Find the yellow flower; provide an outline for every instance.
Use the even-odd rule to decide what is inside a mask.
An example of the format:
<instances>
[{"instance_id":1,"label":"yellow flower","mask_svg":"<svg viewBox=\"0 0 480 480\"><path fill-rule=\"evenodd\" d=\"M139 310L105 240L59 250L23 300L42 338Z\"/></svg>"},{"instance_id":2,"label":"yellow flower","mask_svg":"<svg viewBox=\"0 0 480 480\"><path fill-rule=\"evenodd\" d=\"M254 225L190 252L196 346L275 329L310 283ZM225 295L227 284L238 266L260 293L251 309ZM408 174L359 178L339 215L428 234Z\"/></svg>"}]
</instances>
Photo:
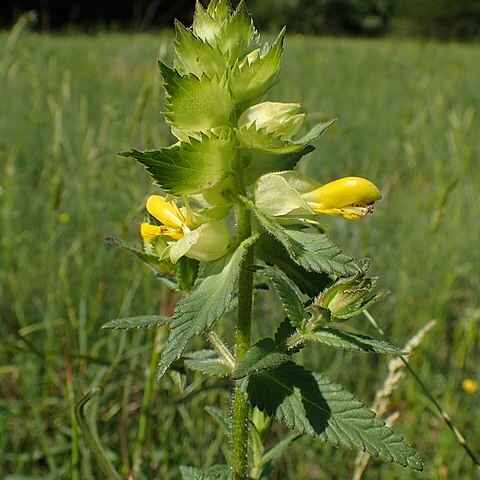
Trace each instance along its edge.
<instances>
[{"instance_id":1,"label":"yellow flower","mask_svg":"<svg viewBox=\"0 0 480 480\"><path fill-rule=\"evenodd\" d=\"M61 223L67 223L70 219L70 213L66 212L62 212L58 214L58 221Z\"/></svg>"},{"instance_id":2,"label":"yellow flower","mask_svg":"<svg viewBox=\"0 0 480 480\"><path fill-rule=\"evenodd\" d=\"M351 220L360 219L367 214L372 212L374 202L382 198L381 194L378 188L370 181L360 177L346 177L331 182L321 186L312 191L301 194L301 196L306 202L309 207L316 212L336 216L342 216Z\"/></svg>"},{"instance_id":3,"label":"yellow flower","mask_svg":"<svg viewBox=\"0 0 480 480\"><path fill-rule=\"evenodd\" d=\"M142 236L148 243L152 243L158 236L166 236L172 239L178 240L183 237L185 232L190 230L187 224L185 217L175 203L166 201L164 197L157 195L153 195L148 198L146 205L147 211L154 217L161 222L162 226L154 226L144 222L141 227L141 232Z\"/></svg>"},{"instance_id":4,"label":"yellow flower","mask_svg":"<svg viewBox=\"0 0 480 480\"><path fill-rule=\"evenodd\" d=\"M473 379L469 378L467 378L462 381L462 386L463 390L467 393L472 394L476 393L479 389L479 385L477 381Z\"/></svg>"},{"instance_id":5,"label":"yellow flower","mask_svg":"<svg viewBox=\"0 0 480 480\"><path fill-rule=\"evenodd\" d=\"M149 244L154 244L160 237L164 242L161 249L161 258L168 254L172 262L176 263L181 256L185 256L202 261L211 261L219 258L227 253L230 243L230 234L228 228L220 222L214 221L203 221L192 213L187 202L185 208L181 209L173 202L166 201L164 197L157 195L151 195L146 202L147 211L160 222L160 225L153 225L146 222L142 223L140 230L142 238Z\"/></svg>"},{"instance_id":6,"label":"yellow flower","mask_svg":"<svg viewBox=\"0 0 480 480\"><path fill-rule=\"evenodd\" d=\"M259 178L254 188L256 206L264 213L271 216L280 217L282 221L290 223L296 219L302 221L311 221L312 217L319 213L337 216L342 216L348 219L359 219L373 210L374 201L381 199L381 194L377 187L370 181L359 177L346 177L321 185L316 181L296 171L287 171L266 174Z\"/></svg>"}]
</instances>

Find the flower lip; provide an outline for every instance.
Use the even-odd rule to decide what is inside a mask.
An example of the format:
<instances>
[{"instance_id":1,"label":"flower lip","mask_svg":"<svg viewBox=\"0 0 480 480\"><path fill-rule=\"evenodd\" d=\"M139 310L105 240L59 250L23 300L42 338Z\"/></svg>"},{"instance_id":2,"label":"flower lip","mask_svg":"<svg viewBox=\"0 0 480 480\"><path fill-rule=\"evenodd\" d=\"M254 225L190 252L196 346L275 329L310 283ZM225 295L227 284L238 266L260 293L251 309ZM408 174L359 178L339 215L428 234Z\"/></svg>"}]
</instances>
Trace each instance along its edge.
<instances>
[{"instance_id":1,"label":"flower lip","mask_svg":"<svg viewBox=\"0 0 480 480\"><path fill-rule=\"evenodd\" d=\"M382 198L380 191L373 183L366 179L359 177L344 177L321 186L314 190L301 194L302 198L306 201L310 208L316 212L337 216L343 216L349 219L359 219L373 211L373 204Z\"/></svg>"}]
</instances>

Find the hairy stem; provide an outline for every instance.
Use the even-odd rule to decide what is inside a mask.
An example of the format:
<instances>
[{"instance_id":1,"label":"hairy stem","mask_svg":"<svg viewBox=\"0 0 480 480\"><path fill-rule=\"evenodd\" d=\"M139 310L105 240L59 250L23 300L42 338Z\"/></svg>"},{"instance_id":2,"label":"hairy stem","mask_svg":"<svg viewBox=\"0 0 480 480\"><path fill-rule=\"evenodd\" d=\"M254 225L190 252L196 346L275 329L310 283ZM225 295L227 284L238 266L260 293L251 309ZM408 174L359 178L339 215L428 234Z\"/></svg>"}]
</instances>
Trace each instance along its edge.
<instances>
[{"instance_id":1,"label":"hairy stem","mask_svg":"<svg viewBox=\"0 0 480 480\"><path fill-rule=\"evenodd\" d=\"M237 365L251 345L251 324L253 281L253 272L247 268L253 264L254 250L252 246L248 251L240 270L238 282L238 300L237 313L236 336L237 351L235 361ZM235 480L246 480L248 476L248 426L249 406L237 383L234 391L232 409L232 445L233 471ZM237 212L238 242L243 241L251 235L251 218L250 213L242 204L237 203Z\"/></svg>"}]
</instances>

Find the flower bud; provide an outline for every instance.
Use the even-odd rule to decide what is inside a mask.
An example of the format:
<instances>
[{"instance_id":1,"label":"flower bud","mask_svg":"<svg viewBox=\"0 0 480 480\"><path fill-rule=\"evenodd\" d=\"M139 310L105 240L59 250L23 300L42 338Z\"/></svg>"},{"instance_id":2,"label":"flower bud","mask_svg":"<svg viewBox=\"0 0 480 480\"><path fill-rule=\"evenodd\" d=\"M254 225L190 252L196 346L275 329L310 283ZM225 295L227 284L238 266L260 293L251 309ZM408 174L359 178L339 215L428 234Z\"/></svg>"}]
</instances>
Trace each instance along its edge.
<instances>
[{"instance_id":1,"label":"flower bud","mask_svg":"<svg viewBox=\"0 0 480 480\"><path fill-rule=\"evenodd\" d=\"M389 292L383 291L376 293L371 293L377 284L377 278L364 277L360 274L358 275L338 280L332 285L324 290L315 300L310 307L312 313L317 316L324 311L328 311L334 321L345 320L357 315L370 305L377 302Z\"/></svg>"},{"instance_id":2,"label":"flower bud","mask_svg":"<svg viewBox=\"0 0 480 480\"><path fill-rule=\"evenodd\" d=\"M297 134L305 118L305 113L300 113L302 105L294 103L264 102L246 109L239 118L238 125L240 129L244 127L248 129L252 127L259 131L263 129L268 133L272 133L277 137L285 140L290 139Z\"/></svg>"}]
</instances>

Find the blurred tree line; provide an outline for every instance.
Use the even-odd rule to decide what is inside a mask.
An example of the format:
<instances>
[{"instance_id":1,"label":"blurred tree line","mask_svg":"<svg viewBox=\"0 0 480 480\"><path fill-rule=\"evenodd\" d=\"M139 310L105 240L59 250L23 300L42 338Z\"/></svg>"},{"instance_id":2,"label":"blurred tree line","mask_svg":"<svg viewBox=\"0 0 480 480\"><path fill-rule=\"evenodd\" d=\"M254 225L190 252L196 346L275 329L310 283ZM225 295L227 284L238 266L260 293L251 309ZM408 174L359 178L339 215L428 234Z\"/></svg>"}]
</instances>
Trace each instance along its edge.
<instances>
[{"instance_id":1,"label":"blurred tree line","mask_svg":"<svg viewBox=\"0 0 480 480\"><path fill-rule=\"evenodd\" d=\"M432 38L469 40L480 38L480 0L246 0L247 5L254 17L256 25L263 30L277 30L287 24L290 32L323 35L358 35L377 36L387 34L399 34ZM86 30L102 28L124 28L138 30L156 29L172 25L174 17L188 25L191 21L195 0L0 0L0 26L8 27L25 10L36 10L39 18L39 28L43 30L58 29L73 26ZM231 0L235 6L239 0ZM205 5L210 0L201 0Z\"/></svg>"},{"instance_id":2,"label":"blurred tree line","mask_svg":"<svg viewBox=\"0 0 480 480\"><path fill-rule=\"evenodd\" d=\"M329 35L381 35L389 33L444 39L460 39L467 40L480 38L480 0L279 0L274 2L263 0L248 0L248 6L258 27L277 29L286 24L290 32Z\"/></svg>"}]
</instances>

